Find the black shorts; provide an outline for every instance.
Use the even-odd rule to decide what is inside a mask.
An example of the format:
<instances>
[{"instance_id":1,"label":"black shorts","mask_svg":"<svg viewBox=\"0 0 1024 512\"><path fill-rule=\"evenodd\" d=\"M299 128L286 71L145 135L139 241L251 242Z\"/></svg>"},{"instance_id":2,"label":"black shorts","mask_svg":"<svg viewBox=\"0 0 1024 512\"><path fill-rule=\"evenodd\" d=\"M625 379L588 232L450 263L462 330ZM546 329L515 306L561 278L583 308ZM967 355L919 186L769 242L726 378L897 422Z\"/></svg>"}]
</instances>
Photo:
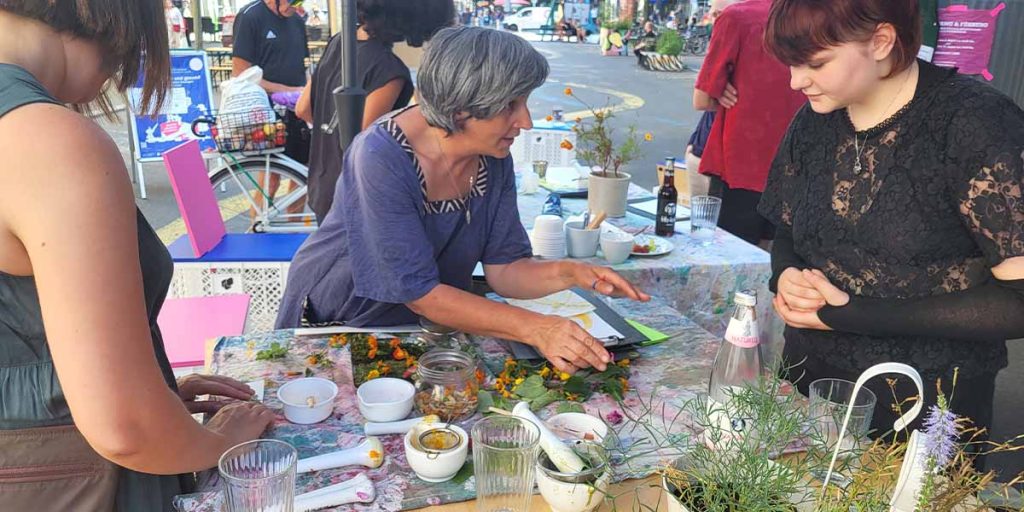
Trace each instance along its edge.
<instances>
[{"instance_id":1,"label":"black shorts","mask_svg":"<svg viewBox=\"0 0 1024 512\"><path fill-rule=\"evenodd\" d=\"M284 154L304 165L308 165L309 159L310 145L311 137L309 128L305 121L297 117L293 111L289 110L286 114L284 120L287 135Z\"/></svg>"},{"instance_id":2,"label":"black shorts","mask_svg":"<svg viewBox=\"0 0 1024 512\"><path fill-rule=\"evenodd\" d=\"M732 189L717 176L711 176L709 195L722 198L722 204L718 226L753 245L758 245L761 240L773 240L775 232L774 225L756 211L762 194L758 192L741 189Z\"/></svg>"}]
</instances>

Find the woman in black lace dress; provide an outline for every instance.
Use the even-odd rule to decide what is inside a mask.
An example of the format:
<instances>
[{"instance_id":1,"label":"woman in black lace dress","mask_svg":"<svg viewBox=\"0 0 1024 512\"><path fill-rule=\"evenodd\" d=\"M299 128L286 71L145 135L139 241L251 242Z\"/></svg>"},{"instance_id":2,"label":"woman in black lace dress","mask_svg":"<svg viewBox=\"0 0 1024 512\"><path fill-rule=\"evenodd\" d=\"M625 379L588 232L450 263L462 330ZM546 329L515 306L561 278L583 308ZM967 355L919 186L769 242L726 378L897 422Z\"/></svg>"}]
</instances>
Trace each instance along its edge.
<instances>
[{"instance_id":1,"label":"woman in black lace dress","mask_svg":"<svg viewBox=\"0 0 1024 512\"><path fill-rule=\"evenodd\" d=\"M941 378L948 395L955 367L960 369L952 409L983 427L990 425L995 376L1007 363L1006 340L1024 336L1024 112L1010 100L987 85L915 58L922 38L916 0L776 0L765 39L776 57L792 67L792 87L805 93L810 102L797 114L776 156L759 210L779 228L772 254L774 305L787 324L785 358L789 364L802 363L794 372L802 392L814 378L835 377L853 380L865 369L879 362L902 362L919 369L926 383L926 405L936 403L934 380ZM872 427L880 434L890 430L897 415L892 411L893 395L883 378L869 383L879 400ZM917 393L906 379L896 385L902 399Z\"/></svg>"}]
</instances>

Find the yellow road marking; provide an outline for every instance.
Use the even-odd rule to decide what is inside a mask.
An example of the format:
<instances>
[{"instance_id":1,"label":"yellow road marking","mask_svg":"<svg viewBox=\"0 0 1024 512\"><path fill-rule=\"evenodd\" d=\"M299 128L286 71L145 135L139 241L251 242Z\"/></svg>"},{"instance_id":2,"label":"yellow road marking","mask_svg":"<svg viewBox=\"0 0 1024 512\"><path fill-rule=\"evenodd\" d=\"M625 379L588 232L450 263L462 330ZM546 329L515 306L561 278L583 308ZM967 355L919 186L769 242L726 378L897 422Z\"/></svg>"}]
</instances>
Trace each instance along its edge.
<instances>
[{"instance_id":1,"label":"yellow road marking","mask_svg":"<svg viewBox=\"0 0 1024 512\"><path fill-rule=\"evenodd\" d=\"M615 90L581 84L570 83L566 83L567 86L574 88L583 88L620 98L622 102L616 105L609 107L594 109L599 112L620 112L642 108L645 104L644 100L638 96ZM578 111L565 113L564 118L570 120L581 119L593 117L593 113L589 110L582 110Z\"/></svg>"},{"instance_id":2,"label":"yellow road marking","mask_svg":"<svg viewBox=\"0 0 1024 512\"><path fill-rule=\"evenodd\" d=\"M249 200L245 193L240 193L222 200L218 204L222 213L223 220L227 222L236 216L240 213L248 211L250 207ZM183 219L179 217L157 230L156 234L166 246L188 232ZM232 215L226 212L238 212Z\"/></svg>"}]
</instances>

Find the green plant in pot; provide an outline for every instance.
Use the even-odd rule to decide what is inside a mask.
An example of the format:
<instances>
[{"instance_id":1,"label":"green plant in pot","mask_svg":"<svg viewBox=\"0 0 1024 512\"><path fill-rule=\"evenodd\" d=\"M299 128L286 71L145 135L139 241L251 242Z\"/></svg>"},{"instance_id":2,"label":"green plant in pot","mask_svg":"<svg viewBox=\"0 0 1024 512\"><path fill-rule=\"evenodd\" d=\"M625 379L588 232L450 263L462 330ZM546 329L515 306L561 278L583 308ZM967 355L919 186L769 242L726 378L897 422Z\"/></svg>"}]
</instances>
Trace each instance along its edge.
<instances>
[{"instance_id":1,"label":"green plant in pot","mask_svg":"<svg viewBox=\"0 0 1024 512\"><path fill-rule=\"evenodd\" d=\"M799 464L788 464L774 460L780 452L803 433L807 417L795 394L783 392L785 385L777 379L761 379L757 384L735 391L729 402L729 413L734 418L742 418L746 426L743 436L734 435L732 429L728 432L715 422L706 397L702 395L683 404L682 410L691 417L695 428L704 432L693 439L689 452L663 470L663 483L670 512L734 512L745 511L772 512L791 512L797 510L795 504L811 499L801 485L807 477L807 468Z\"/></svg>"},{"instance_id":2,"label":"green plant in pot","mask_svg":"<svg viewBox=\"0 0 1024 512\"><path fill-rule=\"evenodd\" d=\"M682 52L684 45L682 38L675 30L666 30L659 35L657 40L656 49L657 53L664 56L671 56L676 57Z\"/></svg>"},{"instance_id":3,"label":"green plant in pot","mask_svg":"<svg viewBox=\"0 0 1024 512\"><path fill-rule=\"evenodd\" d=\"M573 130L578 138L575 147L578 161L590 169L588 192L588 209L594 213L603 212L609 217L621 217L625 215L626 203L631 175L622 169L639 156L641 151L641 139L635 125L631 125L620 143L616 143L614 138L615 132L610 123L614 116L611 108L596 109L579 98L571 88L567 87L564 93L583 105L591 113L586 120L577 117ZM563 149L573 149L573 145L567 141L563 141ZM649 141L654 137L647 132L642 139Z\"/></svg>"}]
</instances>

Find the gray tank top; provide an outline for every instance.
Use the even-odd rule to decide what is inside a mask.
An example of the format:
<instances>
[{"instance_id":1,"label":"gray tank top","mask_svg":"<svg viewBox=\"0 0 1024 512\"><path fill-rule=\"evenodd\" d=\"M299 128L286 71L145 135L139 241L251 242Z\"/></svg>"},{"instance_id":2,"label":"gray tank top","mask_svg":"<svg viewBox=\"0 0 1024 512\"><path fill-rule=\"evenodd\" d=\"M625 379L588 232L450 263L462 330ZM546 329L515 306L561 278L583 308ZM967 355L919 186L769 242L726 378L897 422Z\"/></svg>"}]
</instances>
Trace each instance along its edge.
<instances>
[{"instance_id":1,"label":"gray tank top","mask_svg":"<svg viewBox=\"0 0 1024 512\"><path fill-rule=\"evenodd\" d=\"M8 275L0 270L0 429L8 430L72 424L72 418L53 365L43 325L39 300L33 277ZM138 209L136 213L140 258L145 298L154 352L168 386L176 389L175 380L165 352L157 321L157 316L166 296L173 272L173 263L165 247ZM149 475L123 469L119 485L118 510L172 511L171 498L176 494L190 490L191 475L171 476ZM6 114L22 106L37 103L59 104L30 73L19 67L0 63L0 123ZM102 291L97 289L97 300L102 300ZM95 372L103 372L104 368L94 368Z\"/></svg>"}]
</instances>

